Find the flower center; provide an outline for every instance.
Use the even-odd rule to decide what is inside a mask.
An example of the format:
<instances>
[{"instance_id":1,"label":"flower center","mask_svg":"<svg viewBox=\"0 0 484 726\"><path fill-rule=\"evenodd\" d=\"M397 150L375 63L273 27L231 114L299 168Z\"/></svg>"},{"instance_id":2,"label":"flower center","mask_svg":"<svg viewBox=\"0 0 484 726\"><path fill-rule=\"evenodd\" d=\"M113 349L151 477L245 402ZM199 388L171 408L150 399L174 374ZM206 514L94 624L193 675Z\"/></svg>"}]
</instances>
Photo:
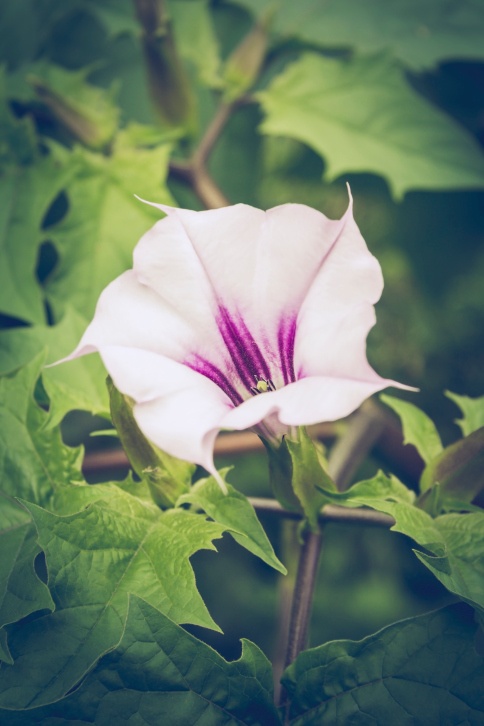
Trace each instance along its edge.
<instances>
[{"instance_id":1,"label":"flower center","mask_svg":"<svg viewBox=\"0 0 484 726\"><path fill-rule=\"evenodd\" d=\"M255 395L269 391L275 391L276 389L271 379L267 379L260 376L255 375L254 377L256 381L256 385L250 388L251 393Z\"/></svg>"}]
</instances>

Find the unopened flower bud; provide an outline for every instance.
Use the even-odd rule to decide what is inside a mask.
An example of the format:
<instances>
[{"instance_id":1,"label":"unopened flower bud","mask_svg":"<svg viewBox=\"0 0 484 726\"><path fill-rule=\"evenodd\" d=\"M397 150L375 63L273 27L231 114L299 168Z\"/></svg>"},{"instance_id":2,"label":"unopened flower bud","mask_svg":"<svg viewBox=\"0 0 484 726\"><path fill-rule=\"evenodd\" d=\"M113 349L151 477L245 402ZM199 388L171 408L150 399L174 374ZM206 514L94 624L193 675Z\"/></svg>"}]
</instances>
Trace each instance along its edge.
<instances>
[{"instance_id":1,"label":"unopened flower bud","mask_svg":"<svg viewBox=\"0 0 484 726\"><path fill-rule=\"evenodd\" d=\"M229 102L234 101L249 89L256 81L264 61L268 42L268 29L272 17L271 13L257 23L234 50L227 60L225 67L224 78L226 85L225 99Z\"/></svg>"},{"instance_id":2,"label":"unopened flower bud","mask_svg":"<svg viewBox=\"0 0 484 726\"><path fill-rule=\"evenodd\" d=\"M87 146L96 149L101 149L109 144L117 130L118 110L109 95L109 91L90 85L86 82L84 72L69 72L59 68L51 67L45 76L34 74L27 78L30 84L43 104L47 106L53 117L77 139Z\"/></svg>"},{"instance_id":3,"label":"unopened flower bud","mask_svg":"<svg viewBox=\"0 0 484 726\"><path fill-rule=\"evenodd\" d=\"M170 22L165 12L164 3L160 0L135 0L136 11L143 31L141 40L145 59L150 93L156 109L165 125L182 127L188 131L192 130L195 123L194 99L185 70L176 49Z\"/></svg>"}]
</instances>

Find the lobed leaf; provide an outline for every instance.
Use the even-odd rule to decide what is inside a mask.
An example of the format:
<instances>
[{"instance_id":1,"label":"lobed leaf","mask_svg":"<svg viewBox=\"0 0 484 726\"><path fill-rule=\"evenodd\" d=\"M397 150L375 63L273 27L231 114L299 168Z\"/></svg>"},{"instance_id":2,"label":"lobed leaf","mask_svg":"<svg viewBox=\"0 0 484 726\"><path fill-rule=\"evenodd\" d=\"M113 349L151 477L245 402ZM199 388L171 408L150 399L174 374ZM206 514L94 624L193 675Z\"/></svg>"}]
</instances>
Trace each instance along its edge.
<instances>
[{"instance_id":1,"label":"lobed leaf","mask_svg":"<svg viewBox=\"0 0 484 726\"><path fill-rule=\"evenodd\" d=\"M269 661L251 641L243 640L241 657L236 662L227 662L211 648L190 635L144 601L132 596L123 636L117 647L103 658L77 691L58 703L26 713L3 712L13 726L31 724L57 725L68 724L96 724L100 726L134 723L154 726L165 723L171 726L256 726L277 726L281 724L273 703L272 675Z\"/></svg>"},{"instance_id":2,"label":"lobed leaf","mask_svg":"<svg viewBox=\"0 0 484 726\"><path fill-rule=\"evenodd\" d=\"M404 437L404 444L411 444L415 447L426 464L432 461L441 454L443 448L441 440L437 430L432 420L422 411L416 406L406 401L386 395L381 395L380 399L397 413L401 420Z\"/></svg>"},{"instance_id":3,"label":"lobed leaf","mask_svg":"<svg viewBox=\"0 0 484 726\"><path fill-rule=\"evenodd\" d=\"M49 415L46 425L53 427L62 420L66 413L74 409L85 410L94 414L105 415L109 413L108 393L105 382L106 374L104 367L97 355L86 356L57 366L42 369L43 384L49 399ZM0 375L15 370L29 361L46 348L46 364L54 363L69 354L77 345L88 323L87 319L68 307L60 323L53 326L39 325L26 328L8 329L0 332Z\"/></svg>"},{"instance_id":4,"label":"lobed leaf","mask_svg":"<svg viewBox=\"0 0 484 726\"><path fill-rule=\"evenodd\" d=\"M218 484L212 476L198 481L187 494L180 496L177 505L188 503L200 508L214 521L229 528L230 534L240 545L248 550L267 564L283 574L288 572L275 555L273 548L264 530L257 517L255 510L245 495L226 482L228 494L224 494Z\"/></svg>"},{"instance_id":5,"label":"lobed leaf","mask_svg":"<svg viewBox=\"0 0 484 726\"><path fill-rule=\"evenodd\" d=\"M277 8L273 25L276 35L285 38L296 38L309 44L326 48L355 49L364 52L386 51L412 69L419 70L431 67L446 59L482 59L484 55L482 40L484 25L481 1L477 0L462 0L451 5L444 0L431 0L410 3L406 0L366 0L364 4L356 0L341 0L331 3L322 3L318 0L302 0L298 3L284 0L237 0L237 4L244 6L260 18L270 8Z\"/></svg>"},{"instance_id":6,"label":"lobed leaf","mask_svg":"<svg viewBox=\"0 0 484 726\"><path fill-rule=\"evenodd\" d=\"M134 148L124 143L122 134L118 139L113 156L106 158L78 148L73 154L79 165L79 171L66 187L69 200L69 211L58 224L49 229L50 238L58 249L60 260L46 284L46 295L58 319L69 305L82 315L91 318L98 298L104 287L132 264L132 251L139 238L160 216L159 212L135 198L135 194L152 201L171 203L171 198L162 184L166 174L170 147L166 145L153 149Z\"/></svg>"},{"instance_id":7,"label":"lobed leaf","mask_svg":"<svg viewBox=\"0 0 484 726\"><path fill-rule=\"evenodd\" d=\"M484 674L484 660L475 651L473 642L476 626L467 610L461 604L396 623L360 641L334 641L302 653L286 671L282 680L290 701L289 723L293 726L322 726L326 724L366 723L385 724L451 724L464 723L477 726L484 720L484 697L481 685Z\"/></svg>"},{"instance_id":8,"label":"lobed leaf","mask_svg":"<svg viewBox=\"0 0 484 726\"><path fill-rule=\"evenodd\" d=\"M40 546L44 550L49 577L49 587L56 609L53 613L11 629L8 642L15 663L5 670L0 687L0 706L8 708L28 708L52 702L64 696L84 675L103 654L114 647L121 636L130 593L138 594L175 621L217 629L198 592L189 559L199 549L215 549L211 540L222 536L225 527L183 510L160 511L154 504L132 495L115 485L85 486L72 486L74 503L85 508L73 514L60 516L32 504L26 504L35 522ZM69 508L69 496L60 500Z\"/></svg>"},{"instance_id":9,"label":"lobed leaf","mask_svg":"<svg viewBox=\"0 0 484 726\"><path fill-rule=\"evenodd\" d=\"M484 511L465 514L450 513L436 518L435 525L446 548L443 553L429 547L431 554L415 551L417 556L449 591L455 594L470 604L484 612Z\"/></svg>"},{"instance_id":10,"label":"lobed leaf","mask_svg":"<svg viewBox=\"0 0 484 726\"><path fill-rule=\"evenodd\" d=\"M10 497L19 497L44 506L48 504L57 486L62 483L82 480L80 469L82 450L65 446L59 430L50 430L46 428L48 414L35 403L33 396L35 386L44 362L44 354L41 353L19 371L12 374L0 377L0 474L1 490Z\"/></svg>"},{"instance_id":11,"label":"lobed leaf","mask_svg":"<svg viewBox=\"0 0 484 726\"><path fill-rule=\"evenodd\" d=\"M43 219L56 197L76 172L76 163L65 163L68 156L67 152L56 146L52 146L52 153L29 165L9 165L0 177L0 207L3 211L0 226L0 252L2 259L0 270L0 312L32 323L45 324L44 295L35 273L39 247L41 243L49 239L49 235L42 228Z\"/></svg>"},{"instance_id":12,"label":"lobed leaf","mask_svg":"<svg viewBox=\"0 0 484 726\"><path fill-rule=\"evenodd\" d=\"M445 395L449 398L459 407L463 414L463 418L458 419L456 423L460 426L463 436L468 436L484 426L484 396L477 398L472 398L447 391Z\"/></svg>"},{"instance_id":13,"label":"lobed leaf","mask_svg":"<svg viewBox=\"0 0 484 726\"><path fill-rule=\"evenodd\" d=\"M462 504L470 503L484 488L484 426L444 449L441 454L426 466L421 477L420 488L424 493L419 502L423 507L427 496L431 495L434 487L438 487L442 505L447 507L447 502L456 501Z\"/></svg>"},{"instance_id":14,"label":"lobed leaf","mask_svg":"<svg viewBox=\"0 0 484 726\"><path fill-rule=\"evenodd\" d=\"M369 172L381 175L386 179L394 195L399 199L410 189L481 188L484 184L484 157L472 138L447 116L411 89L402 71L385 56L358 57L345 61L325 58L314 53L306 53L275 78L267 89L257 94L265 114L260 130L265 134L299 140L324 157L327 177L331 180L345 173Z\"/></svg>"},{"instance_id":15,"label":"lobed leaf","mask_svg":"<svg viewBox=\"0 0 484 726\"><path fill-rule=\"evenodd\" d=\"M415 551L416 556L426 565L448 590L480 609L484 609L484 512L480 511L462 514L448 514L434 518L411 502L415 496L404 485L379 473L375 478L355 484L345 492L339 493L324 491L325 495L336 504L352 507L367 506L390 515L396 520L391 530L407 535L429 552L427 553Z\"/></svg>"},{"instance_id":16,"label":"lobed leaf","mask_svg":"<svg viewBox=\"0 0 484 726\"><path fill-rule=\"evenodd\" d=\"M0 546L2 553L0 560L0 628L7 624L15 622L34 612L45 609L54 610L54 605L47 586L35 575L34 560L40 551L36 538L36 532L28 512L0 492ZM3 657L8 662L12 662L7 649L6 633L4 630Z\"/></svg>"}]
</instances>

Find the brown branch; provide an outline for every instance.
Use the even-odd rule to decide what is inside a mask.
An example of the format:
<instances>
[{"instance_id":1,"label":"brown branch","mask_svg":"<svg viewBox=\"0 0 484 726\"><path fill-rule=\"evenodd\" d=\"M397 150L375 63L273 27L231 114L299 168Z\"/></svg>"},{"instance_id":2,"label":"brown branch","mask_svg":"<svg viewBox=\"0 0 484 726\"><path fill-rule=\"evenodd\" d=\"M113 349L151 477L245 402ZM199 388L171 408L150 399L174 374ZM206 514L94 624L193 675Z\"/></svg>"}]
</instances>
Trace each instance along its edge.
<instances>
[{"instance_id":1,"label":"brown branch","mask_svg":"<svg viewBox=\"0 0 484 726\"><path fill-rule=\"evenodd\" d=\"M207 127L203 136L199 144L192 157L191 163L193 167L198 167L206 165L213 149L217 142L223 130L231 115L238 105L234 103L229 104L225 103L221 103L211 121Z\"/></svg>"},{"instance_id":2,"label":"brown branch","mask_svg":"<svg viewBox=\"0 0 484 726\"><path fill-rule=\"evenodd\" d=\"M251 432L247 431L238 433L227 433L218 437L215 443L215 456L230 455L239 455L264 450L264 446L258 436ZM123 470L130 465L125 452L121 449L110 450L90 453L84 458L83 470L86 475L93 475L100 474L106 470ZM321 440L330 441L336 437L336 426L331 423L324 423L309 428L312 436Z\"/></svg>"},{"instance_id":3,"label":"brown branch","mask_svg":"<svg viewBox=\"0 0 484 726\"><path fill-rule=\"evenodd\" d=\"M214 147L237 104L233 103L229 104L222 103L212 119L190 160L181 162L176 160L171 161L169 166L171 174L191 187L202 203L208 209L213 209L228 206L230 202L211 176L207 169L207 163Z\"/></svg>"},{"instance_id":4,"label":"brown branch","mask_svg":"<svg viewBox=\"0 0 484 726\"><path fill-rule=\"evenodd\" d=\"M194 191L204 206L208 209L214 209L228 206L230 202L204 167L200 167L197 169L194 168L194 174L192 184Z\"/></svg>"},{"instance_id":5,"label":"brown branch","mask_svg":"<svg viewBox=\"0 0 484 726\"><path fill-rule=\"evenodd\" d=\"M395 520L390 516L374 510L359 508L349 508L341 506L328 504L323 507L318 517L319 524L332 523L359 524L365 526L373 526L385 528L389 528L395 524ZM254 508L259 512L271 514L292 520L302 520L302 515L296 512L287 510L275 500L270 498L248 497Z\"/></svg>"}]
</instances>

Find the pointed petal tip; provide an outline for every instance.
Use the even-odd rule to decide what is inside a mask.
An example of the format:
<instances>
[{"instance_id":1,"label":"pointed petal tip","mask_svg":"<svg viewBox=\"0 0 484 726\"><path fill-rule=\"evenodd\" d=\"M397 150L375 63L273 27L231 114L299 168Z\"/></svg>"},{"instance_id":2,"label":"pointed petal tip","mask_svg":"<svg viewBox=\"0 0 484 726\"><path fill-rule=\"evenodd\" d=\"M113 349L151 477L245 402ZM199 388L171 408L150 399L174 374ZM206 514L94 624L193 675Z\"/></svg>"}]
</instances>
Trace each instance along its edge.
<instances>
[{"instance_id":1,"label":"pointed petal tip","mask_svg":"<svg viewBox=\"0 0 484 726\"><path fill-rule=\"evenodd\" d=\"M59 365L64 363L69 362L90 353L97 352L97 348L92 345L83 345L79 344L74 351L73 351L67 356L48 364L43 367L48 368L55 367Z\"/></svg>"},{"instance_id":2,"label":"pointed petal tip","mask_svg":"<svg viewBox=\"0 0 484 726\"><path fill-rule=\"evenodd\" d=\"M170 214L169 213L177 210L177 208L167 205L149 201L144 199L138 195L134 193L134 197L141 202L149 206L159 209L166 214Z\"/></svg>"},{"instance_id":3,"label":"pointed petal tip","mask_svg":"<svg viewBox=\"0 0 484 726\"><path fill-rule=\"evenodd\" d=\"M346 187L348 194L349 201L347 210L345 214L345 216L350 213L352 214L353 210L353 196L351 190L351 188L349 182L346 182Z\"/></svg>"}]
</instances>

